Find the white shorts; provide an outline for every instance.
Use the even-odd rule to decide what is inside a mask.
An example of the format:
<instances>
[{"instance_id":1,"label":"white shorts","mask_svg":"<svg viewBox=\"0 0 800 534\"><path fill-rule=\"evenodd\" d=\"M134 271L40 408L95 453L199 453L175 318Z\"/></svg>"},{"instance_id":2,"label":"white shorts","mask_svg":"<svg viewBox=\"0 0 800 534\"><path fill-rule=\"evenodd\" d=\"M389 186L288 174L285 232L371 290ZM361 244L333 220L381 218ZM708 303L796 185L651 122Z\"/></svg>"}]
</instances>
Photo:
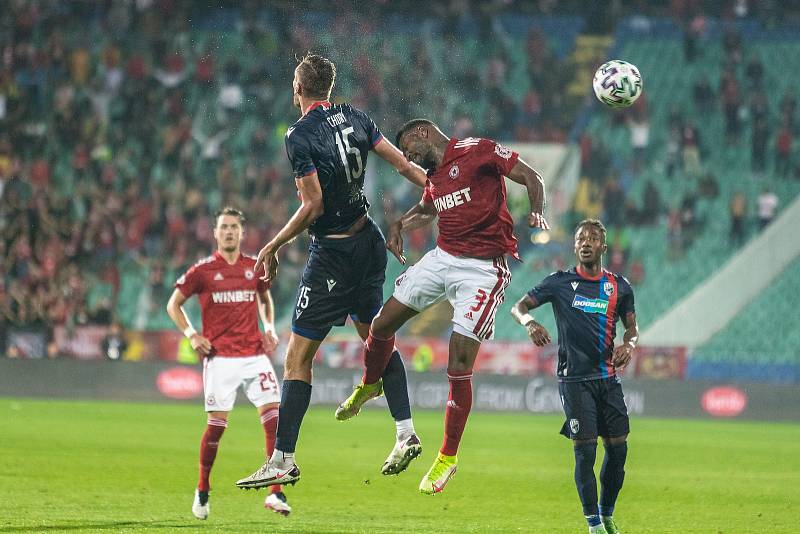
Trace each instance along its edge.
<instances>
[{"instance_id":1,"label":"white shorts","mask_svg":"<svg viewBox=\"0 0 800 534\"><path fill-rule=\"evenodd\" d=\"M489 260L454 256L437 247L429 252L418 262L397 278L395 285L394 298L403 304L419 312L447 298L454 310L453 320L455 332L480 341L492 338L494 333L494 322L496 311L504 299L504 292L511 280L511 276L505 257L501 257Z\"/></svg>"},{"instance_id":2,"label":"white shorts","mask_svg":"<svg viewBox=\"0 0 800 534\"><path fill-rule=\"evenodd\" d=\"M272 365L266 354L247 357L222 357L218 356L204 359L203 382L204 386L205 408L206 412L217 411L231 411L235 403L237 390L240 386L252 404L257 407L267 404L280 402L280 394L279 385Z\"/></svg>"}]
</instances>

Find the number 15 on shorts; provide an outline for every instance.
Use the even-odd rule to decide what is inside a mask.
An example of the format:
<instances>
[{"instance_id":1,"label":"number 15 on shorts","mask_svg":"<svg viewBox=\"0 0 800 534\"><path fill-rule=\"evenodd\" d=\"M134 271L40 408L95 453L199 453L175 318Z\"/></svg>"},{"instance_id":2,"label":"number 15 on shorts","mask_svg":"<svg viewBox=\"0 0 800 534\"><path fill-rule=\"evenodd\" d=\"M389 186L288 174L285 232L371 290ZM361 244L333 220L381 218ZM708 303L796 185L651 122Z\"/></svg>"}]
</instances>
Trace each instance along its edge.
<instances>
[{"instance_id":1,"label":"number 15 on shorts","mask_svg":"<svg viewBox=\"0 0 800 534\"><path fill-rule=\"evenodd\" d=\"M300 287L298 293L298 298L296 306L295 314L296 318L299 318L308 306L309 300L310 287L304 285Z\"/></svg>"}]
</instances>

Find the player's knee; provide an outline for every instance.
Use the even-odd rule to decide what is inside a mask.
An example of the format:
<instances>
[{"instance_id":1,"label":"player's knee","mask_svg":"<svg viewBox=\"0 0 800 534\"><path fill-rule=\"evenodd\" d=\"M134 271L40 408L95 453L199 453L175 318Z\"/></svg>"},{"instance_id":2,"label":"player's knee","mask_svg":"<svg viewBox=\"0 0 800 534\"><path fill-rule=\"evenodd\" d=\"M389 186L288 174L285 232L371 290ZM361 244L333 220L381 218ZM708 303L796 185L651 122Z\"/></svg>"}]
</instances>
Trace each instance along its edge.
<instances>
[{"instance_id":1,"label":"player's knee","mask_svg":"<svg viewBox=\"0 0 800 534\"><path fill-rule=\"evenodd\" d=\"M587 445L592 445L596 446L597 445L597 441L596 437L591 439L573 439L573 446L576 448L581 447Z\"/></svg>"},{"instance_id":2,"label":"player's knee","mask_svg":"<svg viewBox=\"0 0 800 534\"><path fill-rule=\"evenodd\" d=\"M225 411L210 411L212 412L207 412L207 419L210 420L214 419L215 420L223 420L227 421L229 412Z\"/></svg>"},{"instance_id":3,"label":"player's knee","mask_svg":"<svg viewBox=\"0 0 800 534\"><path fill-rule=\"evenodd\" d=\"M627 433L625 435L614 437L603 438L603 442L605 447L611 446L620 445L625 443L627 439Z\"/></svg>"}]
</instances>

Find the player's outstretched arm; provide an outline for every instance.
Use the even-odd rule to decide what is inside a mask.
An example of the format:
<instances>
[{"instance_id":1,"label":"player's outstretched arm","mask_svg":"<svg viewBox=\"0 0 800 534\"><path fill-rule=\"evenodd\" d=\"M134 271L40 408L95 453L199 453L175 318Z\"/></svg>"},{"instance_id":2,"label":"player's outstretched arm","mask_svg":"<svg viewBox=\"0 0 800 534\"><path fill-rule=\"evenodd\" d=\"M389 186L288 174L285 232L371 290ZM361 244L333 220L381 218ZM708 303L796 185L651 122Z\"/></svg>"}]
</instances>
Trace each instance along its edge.
<instances>
[{"instance_id":1,"label":"player's outstretched arm","mask_svg":"<svg viewBox=\"0 0 800 534\"><path fill-rule=\"evenodd\" d=\"M400 174L419 187L424 188L427 180L427 176L424 170L418 165L406 159L402 152L384 137L374 148L376 154L393 166Z\"/></svg>"},{"instance_id":2,"label":"player's outstretched arm","mask_svg":"<svg viewBox=\"0 0 800 534\"><path fill-rule=\"evenodd\" d=\"M530 309L536 308L537 305L530 296L526 294L512 306L511 313L515 320L527 330L529 336L535 345L540 346L544 346L551 342L550 336L546 329L533 318L529 313Z\"/></svg>"},{"instance_id":3,"label":"player's outstretched arm","mask_svg":"<svg viewBox=\"0 0 800 534\"><path fill-rule=\"evenodd\" d=\"M389 228L389 233L386 247L398 260L401 264L406 265L406 260L403 253L403 243L402 232L408 230L413 230L428 225L436 218L437 214L435 207L433 203L422 200L410 209L397 221L391 224Z\"/></svg>"},{"instance_id":4,"label":"player's outstretched arm","mask_svg":"<svg viewBox=\"0 0 800 534\"><path fill-rule=\"evenodd\" d=\"M615 348L613 354L612 361L616 369L623 370L631 361L633 351L638 343L639 333L635 312L632 312L621 318L625 329L623 340L623 344Z\"/></svg>"},{"instance_id":5,"label":"player's outstretched arm","mask_svg":"<svg viewBox=\"0 0 800 534\"><path fill-rule=\"evenodd\" d=\"M210 341L196 332L182 307L186 300L186 298L179 289L175 289L168 302L167 307L167 312L170 317L179 330L189 339L192 347L203 356L207 356L211 351L212 347Z\"/></svg>"},{"instance_id":6,"label":"player's outstretched arm","mask_svg":"<svg viewBox=\"0 0 800 534\"><path fill-rule=\"evenodd\" d=\"M256 273L260 272L263 265L264 275L259 277L266 282L276 277L278 264L277 253L280 248L291 241L310 226L314 221L324 213L324 205L322 192L317 173L315 172L295 180L301 199L301 205L275 237L263 247L259 253L254 269Z\"/></svg>"},{"instance_id":7,"label":"player's outstretched arm","mask_svg":"<svg viewBox=\"0 0 800 534\"><path fill-rule=\"evenodd\" d=\"M549 225L543 215L545 203L545 189L544 182L539 173L520 158L517 162L507 177L515 182L525 186L527 190L531 209L528 218L528 223L531 228L549 229Z\"/></svg>"}]
</instances>

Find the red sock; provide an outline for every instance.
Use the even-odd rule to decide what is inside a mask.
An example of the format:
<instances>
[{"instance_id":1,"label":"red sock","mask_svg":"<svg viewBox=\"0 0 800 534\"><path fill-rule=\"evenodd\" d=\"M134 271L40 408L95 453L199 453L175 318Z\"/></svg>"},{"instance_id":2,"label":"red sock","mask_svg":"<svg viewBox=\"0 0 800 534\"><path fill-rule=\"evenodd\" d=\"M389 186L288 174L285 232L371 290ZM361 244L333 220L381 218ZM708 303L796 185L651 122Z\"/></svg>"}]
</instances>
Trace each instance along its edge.
<instances>
[{"instance_id":1,"label":"red sock","mask_svg":"<svg viewBox=\"0 0 800 534\"><path fill-rule=\"evenodd\" d=\"M201 439L200 454L200 459L199 480L197 489L200 491L210 491L210 486L209 477L218 449L219 441L227 425L227 421L223 419L208 418L207 427Z\"/></svg>"},{"instance_id":2,"label":"red sock","mask_svg":"<svg viewBox=\"0 0 800 534\"><path fill-rule=\"evenodd\" d=\"M266 444L265 448L266 452L266 458L269 459L274 451L276 439L276 435L279 411L278 408L271 408L260 415L260 420L265 432ZM282 491L282 485L274 485L269 487L270 493L277 493Z\"/></svg>"},{"instance_id":3,"label":"red sock","mask_svg":"<svg viewBox=\"0 0 800 534\"><path fill-rule=\"evenodd\" d=\"M364 345L365 349L364 358L365 370L362 381L366 384L374 384L380 379L385 370L394 348L395 337L393 334L390 338L384 339L374 336L370 329L370 333Z\"/></svg>"},{"instance_id":4,"label":"red sock","mask_svg":"<svg viewBox=\"0 0 800 534\"><path fill-rule=\"evenodd\" d=\"M452 456L456 455L458 448L472 405L472 386L471 382L472 372L454 372L448 370L448 378L450 386L450 392L445 414L445 434L443 444L440 452L445 455Z\"/></svg>"}]
</instances>

